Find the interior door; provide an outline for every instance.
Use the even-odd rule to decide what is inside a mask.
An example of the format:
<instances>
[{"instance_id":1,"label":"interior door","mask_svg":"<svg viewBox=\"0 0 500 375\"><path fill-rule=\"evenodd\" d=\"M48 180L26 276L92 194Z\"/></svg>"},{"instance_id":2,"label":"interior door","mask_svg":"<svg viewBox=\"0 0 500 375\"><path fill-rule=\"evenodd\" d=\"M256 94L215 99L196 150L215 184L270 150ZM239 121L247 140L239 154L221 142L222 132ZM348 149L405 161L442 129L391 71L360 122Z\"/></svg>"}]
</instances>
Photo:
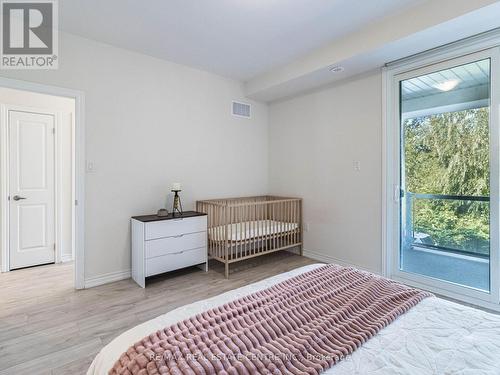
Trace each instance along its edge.
<instances>
[{"instance_id":1,"label":"interior door","mask_svg":"<svg viewBox=\"0 0 500 375\"><path fill-rule=\"evenodd\" d=\"M8 114L9 130L9 264L11 270L19 268L55 262L55 174L54 116L45 114L10 110Z\"/></svg>"}]
</instances>

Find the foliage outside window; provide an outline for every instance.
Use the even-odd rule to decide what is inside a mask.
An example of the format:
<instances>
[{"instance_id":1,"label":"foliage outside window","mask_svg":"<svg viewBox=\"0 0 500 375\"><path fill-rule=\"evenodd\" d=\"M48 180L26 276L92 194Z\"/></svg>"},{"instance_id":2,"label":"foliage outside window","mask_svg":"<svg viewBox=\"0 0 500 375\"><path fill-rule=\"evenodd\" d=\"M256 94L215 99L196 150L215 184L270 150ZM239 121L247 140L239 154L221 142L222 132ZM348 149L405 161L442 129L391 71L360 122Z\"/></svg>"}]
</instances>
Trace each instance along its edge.
<instances>
[{"instance_id":1,"label":"foliage outside window","mask_svg":"<svg viewBox=\"0 0 500 375\"><path fill-rule=\"evenodd\" d=\"M410 193L425 194L489 197L489 111L486 107L432 115L409 119L404 122L405 168L406 191ZM489 202L460 200L424 199L414 198L412 204L413 237L425 238L427 243L435 246L489 255Z\"/></svg>"}]
</instances>

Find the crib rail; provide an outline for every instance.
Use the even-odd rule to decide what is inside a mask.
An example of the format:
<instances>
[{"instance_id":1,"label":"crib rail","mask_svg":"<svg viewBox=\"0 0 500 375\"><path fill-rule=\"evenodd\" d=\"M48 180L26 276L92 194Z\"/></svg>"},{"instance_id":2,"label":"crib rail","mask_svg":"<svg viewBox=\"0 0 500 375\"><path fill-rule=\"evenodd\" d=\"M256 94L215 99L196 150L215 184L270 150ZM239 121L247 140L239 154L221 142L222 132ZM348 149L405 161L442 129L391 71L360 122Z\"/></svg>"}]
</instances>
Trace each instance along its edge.
<instances>
[{"instance_id":1,"label":"crib rail","mask_svg":"<svg viewBox=\"0 0 500 375\"><path fill-rule=\"evenodd\" d=\"M302 256L302 199L271 196L257 196L252 197L206 200L197 202L197 210L208 214L209 255L213 258L224 263L226 278L229 274L229 264L242 260L297 246Z\"/></svg>"}]
</instances>

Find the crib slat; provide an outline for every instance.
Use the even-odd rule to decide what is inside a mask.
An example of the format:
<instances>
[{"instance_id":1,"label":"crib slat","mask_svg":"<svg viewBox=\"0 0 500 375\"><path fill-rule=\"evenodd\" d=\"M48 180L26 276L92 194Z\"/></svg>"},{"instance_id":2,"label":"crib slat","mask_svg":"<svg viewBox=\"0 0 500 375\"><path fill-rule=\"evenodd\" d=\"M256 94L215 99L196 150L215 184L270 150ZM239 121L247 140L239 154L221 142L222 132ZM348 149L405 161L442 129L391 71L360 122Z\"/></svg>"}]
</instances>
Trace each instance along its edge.
<instances>
[{"instance_id":1,"label":"crib slat","mask_svg":"<svg viewBox=\"0 0 500 375\"><path fill-rule=\"evenodd\" d=\"M240 224L240 233L239 240L240 248L240 252L235 254L236 258L245 256L244 255L243 237L244 235L244 219L245 221L244 214L244 207L246 206L241 206L239 209L239 217L238 221Z\"/></svg>"},{"instance_id":2,"label":"crib slat","mask_svg":"<svg viewBox=\"0 0 500 375\"><path fill-rule=\"evenodd\" d=\"M276 248L282 247L280 245L280 224L281 206L281 202L279 202L275 205L277 206L277 210L275 218L276 222L275 232L276 234Z\"/></svg>"},{"instance_id":3,"label":"crib slat","mask_svg":"<svg viewBox=\"0 0 500 375\"><path fill-rule=\"evenodd\" d=\"M248 238L250 234L250 228L249 213L248 211L249 205L246 205L244 210L244 214L245 218L244 217L245 225L245 229L244 236L245 240L244 242L245 252L246 256L250 255L250 243L248 240Z\"/></svg>"},{"instance_id":4,"label":"crib slat","mask_svg":"<svg viewBox=\"0 0 500 375\"><path fill-rule=\"evenodd\" d=\"M292 227L293 229L292 222L292 202L289 202L288 205L288 222L287 239L288 245L291 245L292 243Z\"/></svg>"},{"instance_id":5,"label":"crib slat","mask_svg":"<svg viewBox=\"0 0 500 375\"><path fill-rule=\"evenodd\" d=\"M228 235L229 240L228 245L228 249L226 250L226 254L225 259L227 260L231 251L233 242L232 243L233 233L233 222L234 208L230 206L229 207L229 237Z\"/></svg>"},{"instance_id":6,"label":"crib slat","mask_svg":"<svg viewBox=\"0 0 500 375\"><path fill-rule=\"evenodd\" d=\"M216 234L216 238L214 251L217 257L218 255L219 257L219 251L218 247L219 247L220 236L218 224L217 219L217 207L213 205L211 207L211 215L213 220L213 224L215 229Z\"/></svg>"},{"instance_id":7,"label":"crib slat","mask_svg":"<svg viewBox=\"0 0 500 375\"><path fill-rule=\"evenodd\" d=\"M268 249L268 241L267 230L266 230L268 222L268 205L264 205L266 206L262 206L262 214L263 222L262 226L263 234L263 242L264 240L263 248L264 250L262 251L266 252Z\"/></svg>"},{"instance_id":8,"label":"crib slat","mask_svg":"<svg viewBox=\"0 0 500 375\"><path fill-rule=\"evenodd\" d=\"M215 251L218 257L219 255L220 257L220 239L221 241L220 232L220 228L218 218L218 207L214 205L213 207L212 205L212 213L215 229L216 227L216 232L217 240L215 244Z\"/></svg>"},{"instance_id":9,"label":"crib slat","mask_svg":"<svg viewBox=\"0 0 500 375\"><path fill-rule=\"evenodd\" d=\"M259 230L258 211L258 206L256 205L253 206L253 211L254 223L255 233L256 239L254 247L254 253L258 253L260 251L258 250L260 245L259 240Z\"/></svg>"},{"instance_id":10,"label":"crib slat","mask_svg":"<svg viewBox=\"0 0 500 375\"><path fill-rule=\"evenodd\" d=\"M277 223L277 230L276 228L277 236L277 248L281 248L282 246L282 234L281 236L282 230L282 219L283 221L282 215L283 205L280 201L278 204Z\"/></svg>"},{"instance_id":11,"label":"crib slat","mask_svg":"<svg viewBox=\"0 0 500 375\"><path fill-rule=\"evenodd\" d=\"M219 253L221 256L223 252L224 236L224 229L222 217L223 212L222 207L217 207L218 226L220 234L218 248Z\"/></svg>"},{"instance_id":12,"label":"crib slat","mask_svg":"<svg viewBox=\"0 0 500 375\"><path fill-rule=\"evenodd\" d=\"M258 243L257 229L256 226L256 205L252 205L254 206L250 206L250 210L252 222L252 238L253 236L252 243L252 254L255 255L256 251L256 247Z\"/></svg>"},{"instance_id":13,"label":"crib slat","mask_svg":"<svg viewBox=\"0 0 500 375\"><path fill-rule=\"evenodd\" d=\"M283 203L280 203L281 208L280 213L280 227L279 231L280 235L280 242L279 246L280 248L283 247L284 237L284 229L285 211L285 202L281 202Z\"/></svg>"},{"instance_id":14,"label":"crib slat","mask_svg":"<svg viewBox=\"0 0 500 375\"><path fill-rule=\"evenodd\" d=\"M233 223L234 237L234 241L232 245L230 255L230 259L232 259L234 250L237 249L238 244L239 232L239 228L237 223L238 221L238 216L237 218L238 212L238 208L234 207L233 208Z\"/></svg>"},{"instance_id":15,"label":"crib slat","mask_svg":"<svg viewBox=\"0 0 500 375\"><path fill-rule=\"evenodd\" d=\"M289 245L292 245L293 243L293 233L294 229L293 224L293 202L290 202L289 209L289 233Z\"/></svg>"},{"instance_id":16,"label":"crib slat","mask_svg":"<svg viewBox=\"0 0 500 375\"><path fill-rule=\"evenodd\" d=\"M256 242L256 253L260 253L260 248L261 244L260 239L260 222L259 217L260 211L259 213L260 207L256 205L254 207L255 218Z\"/></svg>"},{"instance_id":17,"label":"crib slat","mask_svg":"<svg viewBox=\"0 0 500 375\"><path fill-rule=\"evenodd\" d=\"M259 229L259 206L255 205L254 208L254 215L256 240L255 248L255 252L256 254L259 253L260 246Z\"/></svg>"},{"instance_id":18,"label":"crib slat","mask_svg":"<svg viewBox=\"0 0 500 375\"><path fill-rule=\"evenodd\" d=\"M275 203L277 204L273 204L273 221L274 221L273 225L275 225L276 224L277 214L279 210L279 203ZM273 230L273 234L274 240L273 249L277 248L278 243L277 240L277 232L274 228Z\"/></svg>"},{"instance_id":19,"label":"crib slat","mask_svg":"<svg viewBox=\"0 0 500 375\"><path fill-rule=\"evenodd\" d=\"M249 227L250 225L250 229L251 238L249 244L250 250L249 250L252 255L254 254L255 248L255 222L253 213L253 209L256 205L250 205L252 206L248 206L248 209L250 222Z\"/></svg>"},{"instance_id":20,"label":"crib slat","mask_svg":"<svg viewBox=\"0 0 500 375\"><path fill-rule=\"evenodd\" d=\"M217 247L218 245L217 243L219 239L218 236L218 230L215 215L215 206L210 204L209 209L209 215L211 219L211 224L213 227L214 235L213 252L215 256L219 256L218 255Z\"/></svg>"},{"instance_id":21,"label":"crib slat","mask_svg":"<svg viewBox=\"0 0 500 375\"><path fill-rule=\"evenodd\" d=\"M243 222L245 223L244 228L244 232L243 240L244 250L245 256L248 256L248 247L246 243L247 242L246 240L248 233L248 228L249 224L248 219L248 206L246 205L243 210Z\"/></svg>"},{"instance_id":22,"label":"crib slat","mask_svg":"<svg viewBox=\"0 0 500 375\"><path fill-rule=\"evenodd\" d=\"M280 225L281 223L281 243L280 247L283 247L285 244L285 240L286 240L285 236L286 226L285 228L286 222L286 202L283 202L282 205L282 219Z\"/></svg>"},{"instance_id":23,"label":"crib slat","mask_svg":"<svg viewBox=\"0 0 500 375\"><path fill-rule=\"evenodd\" d=\"M274 227L275 223L274 222L274 214L275 204L271 203L271 211L269 217L269 231L270 245L269 243L270 250L274 249L276 246L276 238L274 234Z\"/></svg>"},{"instance_id":24,"label":"crib slat","mask_svg":"<svg viewBox=\"0 0 500 375\"><path fill-rule=\"evenodd\" d=\"M297 228L295 226L297 222L296 217L296 210L297 206L296 205L296 201L292 202L292 222L291 224L293 229L292 233L292 237L291 240L294 245L296 244L296 240L295 236Z\"/></svg>"},{"instance_id":25,"label":"crib slat","mask_svg":"<svg viewBox=\"0 0 500 375\"><path fill-rule=\"evenodd\" d=\"M290 224L289 226L290 220L290 216L289 218L290 212L290 202L286 202L285 205L285 212L286 210L285 218L286 216L285 225L285 235L284 233L285 241L285 246L289 245L290 243L290 237L289 239L290 233Z\"/></svg>"},{"instance_id":26,"label":"crib slat","mask_svg":"<svg viewBox=\"0 0 500 375\"><path fill-rule=\"evenodd\" d=\"M263 251L264 242L263 241L263 225L262 227L263 219L263 211L262 206L257 206L258 217L258 221L259 241L259 253Z\"/></svg>"}]
</instances>

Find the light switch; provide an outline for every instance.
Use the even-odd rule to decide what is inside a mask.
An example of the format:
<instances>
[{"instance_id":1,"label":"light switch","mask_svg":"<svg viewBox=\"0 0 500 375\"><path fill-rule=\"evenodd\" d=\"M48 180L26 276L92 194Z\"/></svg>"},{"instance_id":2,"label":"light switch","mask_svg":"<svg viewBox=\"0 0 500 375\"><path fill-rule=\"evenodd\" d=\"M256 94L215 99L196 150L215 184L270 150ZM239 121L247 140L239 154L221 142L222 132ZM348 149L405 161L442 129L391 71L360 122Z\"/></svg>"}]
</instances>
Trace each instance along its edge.
<instances>
[{"instance_id":1,"label":"light switch","mask_svg":"<svg viewBox=\"0 0 500 375\"><path fill-rule=\"evenodd\" d=\"M87 173L93 173L95 171L95 167L94 162L90 161L87 161L86 169Z\"/></svg>"},{"instance_id":2,"label":"light switch","mask_svg":"<svg viewBox=\"0 0 500 375\"><path fill-rule=\"evenodd\" d=\"M353 161L353 170L357 172L361 170L361 166L360 161Z\"/></svg>"}]
</instances>

